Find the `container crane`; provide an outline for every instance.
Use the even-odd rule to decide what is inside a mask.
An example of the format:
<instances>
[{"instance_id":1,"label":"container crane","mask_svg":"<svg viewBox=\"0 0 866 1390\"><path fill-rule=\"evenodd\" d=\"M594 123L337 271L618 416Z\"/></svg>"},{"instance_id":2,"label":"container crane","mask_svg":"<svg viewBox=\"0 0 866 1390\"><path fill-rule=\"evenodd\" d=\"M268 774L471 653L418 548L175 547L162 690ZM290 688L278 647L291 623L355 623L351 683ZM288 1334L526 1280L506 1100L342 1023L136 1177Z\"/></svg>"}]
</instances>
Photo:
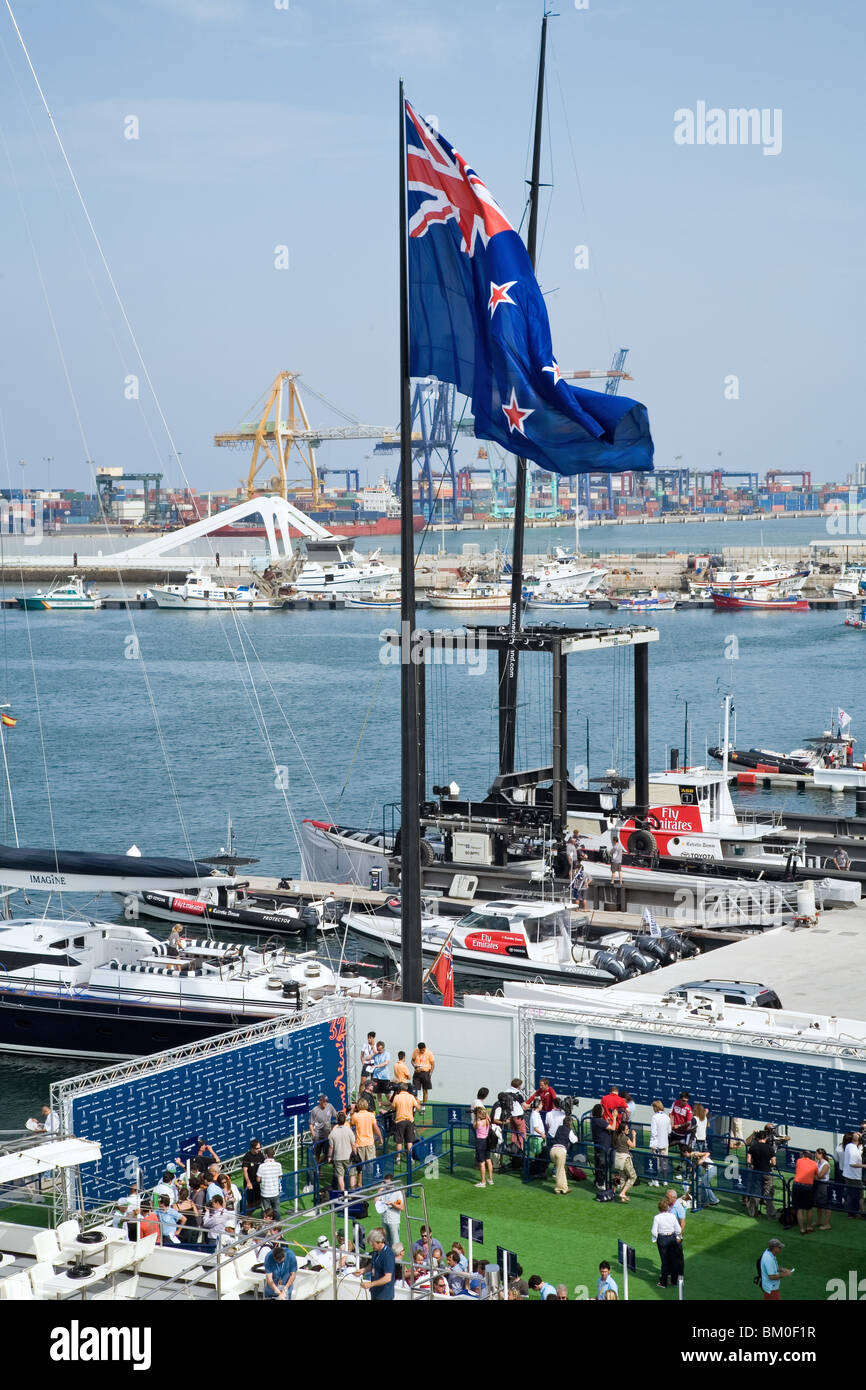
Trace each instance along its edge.
<instances>
[{"instance_id":1,"label":"container crane","mask_svg":"<svg viewBox=\"0 0 866 1390\"><path fill-rule=\"evenodd\" d=\"M380 440L393 434L393 427L380 427L363 424L340 412L349 423L345 427L312 429L297 386L301 373L282 370L268 388L259 419L242 423L237 430L214 435L214 444L218 447L252 447L252 459L246 482L246 494L249 499L263 492L276 493L288 501L289 467L293 451L297 452L310 477L309 493L313 507L320 503L320 477L316 464L315 451L323 441L376 439ZM267 480L261 476L269 467L276 470ZM336 409L311 389L307 388L316 397Z\"/></svg>"}]
</instances>

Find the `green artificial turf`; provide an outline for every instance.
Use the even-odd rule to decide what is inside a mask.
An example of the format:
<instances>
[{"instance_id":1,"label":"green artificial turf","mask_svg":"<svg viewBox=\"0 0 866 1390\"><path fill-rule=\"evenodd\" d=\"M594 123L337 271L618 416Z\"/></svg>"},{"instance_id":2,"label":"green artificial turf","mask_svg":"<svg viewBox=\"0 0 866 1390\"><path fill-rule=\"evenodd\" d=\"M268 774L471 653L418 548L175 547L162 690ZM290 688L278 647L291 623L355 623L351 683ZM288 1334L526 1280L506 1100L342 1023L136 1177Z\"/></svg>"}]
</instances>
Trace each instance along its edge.
<instances>
[{"instance_id":1,"label":"green artificial turf","mask_svg":"<svg viewBox=\"0 0 866 1390\"><path fill-rule=\"evenodd\" d=\"M553 1284L565 1283L574 1298L576 1286L585 1286L593 1299L599 1261L608 1260L623 1297L623 1279L617 1256L619 1239L636 1248L636 1272L629 1277L630 1299L677 1301L677 1290L656 1288L660 1264L649 1234L661 1191L642 1182L631 1190L629 1202L596 1203L591 1166L586 1182L569 1181L570 1192L563 1196L554 1194L552 1176L524 1185L518 1173L504 1170L495 1174L494 1186L478 1190L470 1150L457 1150L454 1175L449 1175L447 1160L440 1163L439 1176L422 1179L431 1228L446 1250L460 1235L460 1214L469 1215L484 1222L484 1243L472 1253L495 1262L497 1244L516 1252L525 1279L534 1273ZM689 1300L762 1301L761 1290L754 1285L755 1263L772 1235L785 1241L781 1265L796 1268L795 1276L782 1282L783 1301L827 1300L829 1279L842 1279L848 1284L849 1271L858 1269L866 1237L866 1223L834 1211L831 1231L802 1235L797 1228L785 1232L777 1221L749 1217L739 1198L723 1195L719 1206L688 1215L684 1243L685 1274L684 1297ZM321 1231L330 1232L330 1221L317 1220L291 1237L295 1248L312 1246ZM413 1240L423 1219L423 1204L418 1196L408 1204ZM370 1202L370 1214L363 1224L369 1230L378 1220Z\"/></svg>"}]
</instances>

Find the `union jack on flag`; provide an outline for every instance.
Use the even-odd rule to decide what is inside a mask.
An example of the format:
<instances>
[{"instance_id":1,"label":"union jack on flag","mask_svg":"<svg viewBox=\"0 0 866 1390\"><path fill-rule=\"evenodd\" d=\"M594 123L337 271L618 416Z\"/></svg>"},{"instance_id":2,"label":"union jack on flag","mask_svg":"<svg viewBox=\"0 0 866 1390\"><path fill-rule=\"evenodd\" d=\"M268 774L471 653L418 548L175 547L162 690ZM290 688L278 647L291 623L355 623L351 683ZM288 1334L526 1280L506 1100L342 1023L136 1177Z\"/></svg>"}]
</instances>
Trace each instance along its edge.
<instances>
[{"instance_id":1,"label":"union jack on flag","mask_svg":"<svg viewBox=\"0 0 866 1390\"><path fill-rule=\"evenodd\" d=\"M653 448L645 406L627 398L581 389L564 381L554 355L546 306L524 244L481 179L464 158L406 102L406 124L410 315L410 374L452 382L472 403L476 437L493 440L544 469L566 475L589 472L651 469Z\"/></svg>"}]
</instances>

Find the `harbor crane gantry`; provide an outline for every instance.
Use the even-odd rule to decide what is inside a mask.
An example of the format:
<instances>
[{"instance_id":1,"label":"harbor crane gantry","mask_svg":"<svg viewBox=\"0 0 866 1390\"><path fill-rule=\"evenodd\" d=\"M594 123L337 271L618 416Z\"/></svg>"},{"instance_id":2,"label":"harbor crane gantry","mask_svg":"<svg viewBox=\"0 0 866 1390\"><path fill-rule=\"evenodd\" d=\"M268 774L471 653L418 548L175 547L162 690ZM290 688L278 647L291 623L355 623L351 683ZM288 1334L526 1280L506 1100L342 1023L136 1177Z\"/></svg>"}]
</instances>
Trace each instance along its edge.
<instances>
[{"instance_id":1,"label":"harbor crane gantry","mask_svg":"<svg viewBox=\"0 0 866 1390\"><path fill-rule=\"evenodd\" d=\"M771 469L766 472L765 485L766 490L773 491L778 485L778 480L800 478L800 490L807 491L812 490L811 471L801 470L791 470Z\"/></svg>"},{"instance_id":2,"label":"harbor crane gantry","mask_svg":"<svg viewBox=\"0 0 866 1390\"><path fill-rule=\"evenodd\" d=\"M320 474L316 464L316 450L323 441L394 438L394 426L384 427L366 425L344 416L349 423L343 427L315 429L311 427L297 384L301 373L281 370L268 389L259 419L242 423L236 431L214 435L214 444L218 447L252 447L252 458L246 482L246 494L249 499L263 493L277 494L287 501L291 482L289 472L293 451L297 451L303 466L309 474L309 494L314 508L320 504ZM261 477L268 468L275 470L268 478Z\"/></svg>"}]
</instances>

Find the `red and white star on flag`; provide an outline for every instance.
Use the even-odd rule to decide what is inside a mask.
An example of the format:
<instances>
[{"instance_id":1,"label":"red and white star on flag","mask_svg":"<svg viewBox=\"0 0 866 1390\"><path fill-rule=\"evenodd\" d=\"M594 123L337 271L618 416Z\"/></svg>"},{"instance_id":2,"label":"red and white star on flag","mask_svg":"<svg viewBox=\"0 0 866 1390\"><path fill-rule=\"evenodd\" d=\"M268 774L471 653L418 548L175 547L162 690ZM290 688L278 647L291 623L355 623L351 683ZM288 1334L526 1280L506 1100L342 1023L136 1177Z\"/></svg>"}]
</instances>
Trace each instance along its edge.
<instances>
[{"instance_id":1,"label":"red and white star on flag","mask_svg":"<svg viewBox=\"0 0 866 1390\"><path fill-rule=\"evenodd\" d=\"M560 369L554 360L551 365L546 366L541 370L552 373L555 385L562 379L562 374Z\"/></svg>"},{"instance_id":2,"label":"red and white star on flag","mask_svg":"<svg viewBox=\"0 0 866 1390\"><path fill-rule=\"evenodd\" d=\"M507 292L518 282L513 281L498 285L491 281L490 287L491 291L488 306L492 318L495 311L499 304L515 304Z\"/></svg>"},{"instance_id":3,"label":"red and white star on flag","mask_svg":"<svg viewBox=\"0 0 866 1390\"><path fill-rule=\"evenodd\" d=\"M506 416L511 431L517 430L524 435L523 421L535 411L531 408L522 409L518 404L514 387L512 387L511 398L507 406L503 404L501 408Z\"/></svg>"}]
</instances>

